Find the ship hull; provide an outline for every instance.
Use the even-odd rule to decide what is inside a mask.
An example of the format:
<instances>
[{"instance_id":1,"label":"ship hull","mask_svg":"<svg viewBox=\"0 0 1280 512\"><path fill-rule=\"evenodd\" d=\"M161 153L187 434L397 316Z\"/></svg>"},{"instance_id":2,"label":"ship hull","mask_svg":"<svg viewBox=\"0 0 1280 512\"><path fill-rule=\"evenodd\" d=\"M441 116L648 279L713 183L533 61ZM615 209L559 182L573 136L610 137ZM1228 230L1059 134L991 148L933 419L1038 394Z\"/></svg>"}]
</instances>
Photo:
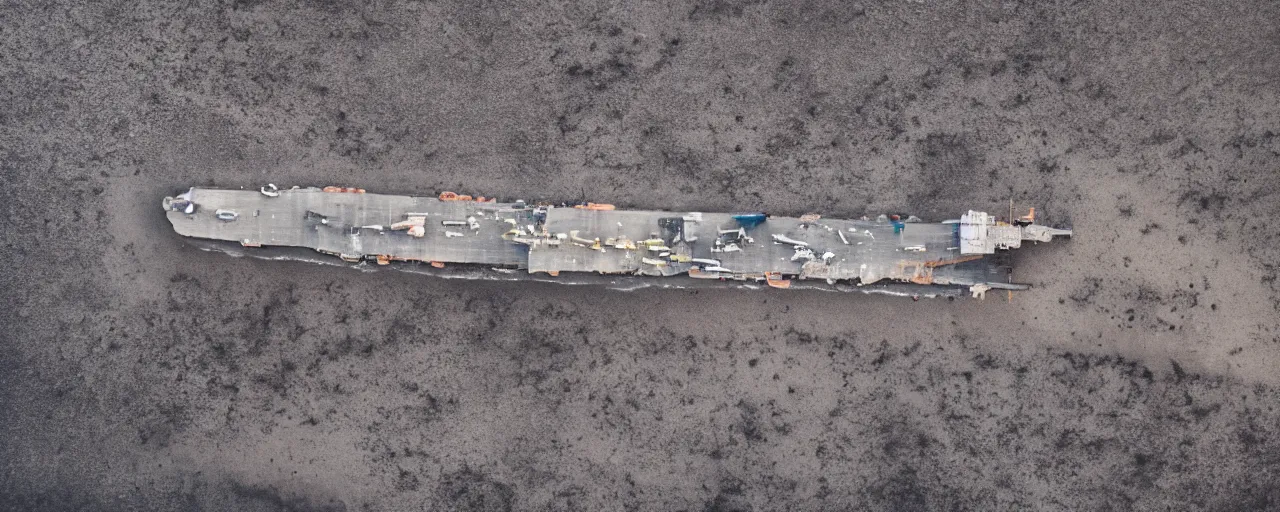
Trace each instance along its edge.
<instances>
[{"instance_id":1,"label":"ship hull","mask_svg":"<svg viewBox=\"0 0 1280 512\"><path fill-rule=\"evenodd\" d=\"M274 188L268 192L195 188L164 201L165 213L176 231L186 237L235 243L251 251L261 248L306 248L349 262L420 263L436 268L454 266L505 269L504 275L528 274L569 280L570 276L679 277L685 282L714 281L759 283L775 289L804 288L802 282L823 283L833 288L893 283L918 286L929 293L978 286L1018 290L1026 286L1007 283L1009 268L991 254L961 254L960 228L954 223L903 222L886 218L849 220L802 217L767 217L757 214L622 210L593 203L586 207L558 207L472 199L465 196L418 197L364 193L360 189Z\"/></svg>"}]
</instances>

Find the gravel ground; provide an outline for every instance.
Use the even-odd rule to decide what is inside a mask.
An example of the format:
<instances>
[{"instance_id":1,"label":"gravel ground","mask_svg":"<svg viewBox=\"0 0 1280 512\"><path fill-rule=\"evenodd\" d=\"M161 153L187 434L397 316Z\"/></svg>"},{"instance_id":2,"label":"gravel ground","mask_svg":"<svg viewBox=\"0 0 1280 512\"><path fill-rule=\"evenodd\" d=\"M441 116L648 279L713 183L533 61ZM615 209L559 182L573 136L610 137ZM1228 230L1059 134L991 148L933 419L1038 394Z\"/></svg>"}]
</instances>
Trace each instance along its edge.
<instances>
[{"instance_id":1,"label":"gravel ground","mask_svg":"<svg viewBox=\"0 0 1280 512\"><path fill-rule=\"evenodd\" d=\"M570 4L555 2L139 2L12 2L0 8L0 201L5 269L0 271L0 508L16 510L938 510L1240 510L1280 508L1280 282L1280 86L1280 4L1262 1L1220 2L855 3L835 1ZM350 185L386 193L431 194L443 189L528 200L595 200L630 207L856 215L898 211L940 221L970 208L1002 211L1010 198L1076 230L1076 239L1019 250L1017 278L1036 287L1007 300L909 300L816 292L607 290L553 285L472 282L228 256L199 250L171 232L159 199L190 185L253 187L269 181L283 185Z\"/></svg>"}]
</instances>

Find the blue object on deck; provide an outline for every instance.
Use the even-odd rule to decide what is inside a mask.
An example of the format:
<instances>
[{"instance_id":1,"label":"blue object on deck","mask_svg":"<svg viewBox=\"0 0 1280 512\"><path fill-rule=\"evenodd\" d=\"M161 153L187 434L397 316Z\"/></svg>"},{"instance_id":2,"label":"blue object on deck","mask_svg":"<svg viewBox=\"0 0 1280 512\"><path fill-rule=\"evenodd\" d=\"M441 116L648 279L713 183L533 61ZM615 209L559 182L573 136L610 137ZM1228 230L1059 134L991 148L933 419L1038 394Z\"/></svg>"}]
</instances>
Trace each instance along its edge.
<instances>
[{"instance_id":1,"label":"blue object on deck","mask_svg":"<svg viewBox=\"0 0 1280 512\"><path fill-rule=\"evenodd\" d=\"M895 235L901 233L905 228L905 223L898 221L893 221L892 224Z\"/></svg>"},{"instance_id":2,"label":"blue object on deck","mask_svg":"<svg viewBox=\"0 0 1280 512\"><path fill-rule=\"evenodd\" d=\"M733 219L739 222L742 227L747 228L752 228L764 222L767 218L765 214L761 213L753 213L749 214L742 214L734 215Z\"/></svg>"}]
</instances>

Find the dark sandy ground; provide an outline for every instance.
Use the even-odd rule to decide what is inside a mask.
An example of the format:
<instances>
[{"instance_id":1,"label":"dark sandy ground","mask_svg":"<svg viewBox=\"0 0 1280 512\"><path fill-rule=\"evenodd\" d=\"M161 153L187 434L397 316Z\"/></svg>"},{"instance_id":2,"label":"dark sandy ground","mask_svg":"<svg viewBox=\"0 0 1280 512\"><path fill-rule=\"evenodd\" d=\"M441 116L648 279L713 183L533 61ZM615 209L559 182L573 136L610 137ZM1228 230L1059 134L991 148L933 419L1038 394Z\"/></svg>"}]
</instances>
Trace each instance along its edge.
<instances>
[{"instance_id":1,"label":"dark sandy ground","mask_svg":"<svg viewBox=\"0 0 1280 512\"><path fill-rule=\"evenodd\" d=\"M1280 5L1270 2L756 2L586 4L455 2L140 2L11 2L0 8L0 126L4 270L0 271L0 508L15 510L414 510L1275 509L1280 506L1280 283L1280 139ZM526 199L590 199L628 206L855 215L902 211L939 221L972 207L1000 212L1010 197L1078 230L1075 240L1021 250L1017 278L1037 286L1012 300L921 301L821 293L638 291L472 282L231 257L197 250L169 230L159 199L190 184L254 187L266 183L354 186L381 192L431 194L442 189Z\"/></svg>"}]
</instances>

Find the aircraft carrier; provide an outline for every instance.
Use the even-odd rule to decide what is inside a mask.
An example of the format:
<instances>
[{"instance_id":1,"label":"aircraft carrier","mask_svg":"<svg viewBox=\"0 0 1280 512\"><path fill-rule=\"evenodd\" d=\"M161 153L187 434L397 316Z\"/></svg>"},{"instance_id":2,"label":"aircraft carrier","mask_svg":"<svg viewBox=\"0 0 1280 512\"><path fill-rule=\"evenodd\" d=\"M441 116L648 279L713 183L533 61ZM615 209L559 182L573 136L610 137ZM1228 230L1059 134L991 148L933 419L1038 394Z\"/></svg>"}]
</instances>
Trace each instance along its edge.
<instances>
[{"instance_id":1,"label":"aircraft carrier","mask_svg":"<svg viewBox=\"0 0 1280 512\"><path fill-rule=\"evenodd\" d=\"M620 210L609 204L552 205L508 202L447 192L432 198L367 193L364 189L340 187L294 187L286 190L270 184L258 190L192 188L161 203L174 229L183 236L237 243L245 247L304 247L354 263L390 265L394 262L415 262L435 267L468 266L554 277L589 274L671 277L699 280L760 283L775 288L791 288L794 283L816 282L851 287L898 284L932 290L961 290L981 299L988 290L1023 290L1029 285L1010 282L1011 269L998 256L1003 251L1020 247L1024 241L1048 242L1072 231L1036 224L1034 209L1017 217L1011 206L1007 218L972 210L944 223L925 223L914 217L887 216L851 220L831 219L812 214L799 217L778 217L755 212L729 213Z\"/></svg>"}]
</instances>

